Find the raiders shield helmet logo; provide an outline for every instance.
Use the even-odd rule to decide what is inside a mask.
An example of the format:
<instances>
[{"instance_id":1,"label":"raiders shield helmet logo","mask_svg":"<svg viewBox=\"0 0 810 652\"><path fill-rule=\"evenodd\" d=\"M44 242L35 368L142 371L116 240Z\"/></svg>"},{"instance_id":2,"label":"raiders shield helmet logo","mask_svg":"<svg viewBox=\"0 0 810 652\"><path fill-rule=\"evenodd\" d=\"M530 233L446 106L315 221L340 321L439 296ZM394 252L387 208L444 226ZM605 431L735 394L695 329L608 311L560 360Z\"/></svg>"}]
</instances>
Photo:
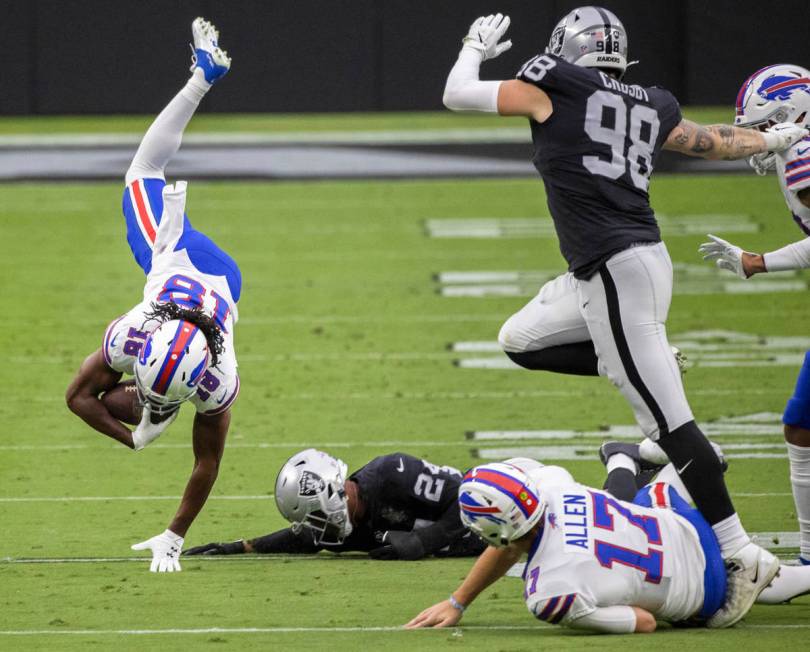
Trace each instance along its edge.
<instances>
[{"instance_id":1,"label":"raiders shield helmet logo","mask_svg":"<svg viewBox=\"0 0 810 652\"><path fill-rule=\"evenodd\" d=\"M312 472L304 470L299 480L299 496L314 496L321 492L325 489L325 482L320 476Z\"/></svg>"}]
</instances>

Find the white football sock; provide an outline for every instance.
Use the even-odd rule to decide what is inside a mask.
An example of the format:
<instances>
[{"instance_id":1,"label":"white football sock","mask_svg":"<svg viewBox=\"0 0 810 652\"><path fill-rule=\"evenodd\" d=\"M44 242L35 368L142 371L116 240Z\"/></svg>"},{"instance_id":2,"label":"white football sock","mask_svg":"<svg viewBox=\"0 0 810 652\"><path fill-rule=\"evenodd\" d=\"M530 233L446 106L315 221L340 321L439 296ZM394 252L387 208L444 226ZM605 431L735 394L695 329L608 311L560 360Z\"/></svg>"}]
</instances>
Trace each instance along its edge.
<instances>
[{"instance_id":1,"label":"white football sock","mask_svg":"<svg viewBox=\"0 0 810 652\"><path fill-rule=\"evenodd\" d=\"M201 69L197 67L188 82L155 119L143 138L126 176L127 185L138 178L164 178L165 167L179 149L184 131L202 99L211 87L205 80Z\"/></svg>"},{"instance_id":2,"label":"white football sock","mask_svg":"<svg viewBox=\"0 0 810 652\"><path fill-rule=\"evenodd\" d=\"M720 544L722 557L726 560L750 542L750 538L742 526L738 515L735 512L733 515L713 525L712 528Z\"/></svg>"},{"instance_id":3,"label":"white football sock","mask_svg":"<svg viewBox=\"0 0 810 652\"><path fill-rule=\"evenodd\" d=\"M790 476L800 534L800 556L806 560L810 560L810 448L797 446L786 442L790 466Z\"/></svg>"},{"instance_id":4,"label":"white football sock","mask_svg":"<svg viewBox=\"0 0 810 652\"><path fill-rule=\"evenodd\" d=\"M621 468L628 470L635 475L638 473L638 468L634 460L629 456L623 453L616 453L609 458L606 465L606 469L608 474L616 469Z\"/></svg>"},{"instance_id":5,"label":"white football sock","mask_svg":"<svg viewBox=\"0 0 810 652\"><path fill-rule=\"evenodd\" d=\"M785 602L793 598L810 592L810 566L791 566L781 565L779 575L775 577L769 586L765 588L756 600L757 604L777 604Z\"/></svg>"}]
</instances>

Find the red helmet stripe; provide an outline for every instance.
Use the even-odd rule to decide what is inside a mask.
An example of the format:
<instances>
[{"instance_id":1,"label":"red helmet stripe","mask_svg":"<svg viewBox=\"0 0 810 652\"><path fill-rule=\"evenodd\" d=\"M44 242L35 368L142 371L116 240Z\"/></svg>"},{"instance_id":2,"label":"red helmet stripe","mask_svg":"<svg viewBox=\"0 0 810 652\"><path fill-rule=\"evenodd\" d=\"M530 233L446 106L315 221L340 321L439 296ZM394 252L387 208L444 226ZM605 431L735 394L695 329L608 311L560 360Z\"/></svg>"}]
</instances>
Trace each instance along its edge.
<instances>
[{"instance_id":1,"label":"red helmet stripe","mask_svg":"<svg viewBox=\"0 0 810 652\"><path fill-rule=\"evenodd\" d=\"M485 468L477 468L474 475L472 471L465 476L464 481L474 482L477 481L493 486L511 498L521 509L527 517L531 516L535 511L539 502L535 494L522 483L506 474L493 470Z\"/></svg>"},{"instance_id":2,"label":"red helmet stripe","mask_svg":"<svg viewBox=\"0 0 810 652\"><path fill-rule=\"evenodd\" d=\"M169 351L164 359L161 371L152 387L154 391L160 394L165 395L171 381L184 355L184 351L187 345L193 338L199 329L189 322L181 321L176 332Z\"/></svg>"}]
</instances>

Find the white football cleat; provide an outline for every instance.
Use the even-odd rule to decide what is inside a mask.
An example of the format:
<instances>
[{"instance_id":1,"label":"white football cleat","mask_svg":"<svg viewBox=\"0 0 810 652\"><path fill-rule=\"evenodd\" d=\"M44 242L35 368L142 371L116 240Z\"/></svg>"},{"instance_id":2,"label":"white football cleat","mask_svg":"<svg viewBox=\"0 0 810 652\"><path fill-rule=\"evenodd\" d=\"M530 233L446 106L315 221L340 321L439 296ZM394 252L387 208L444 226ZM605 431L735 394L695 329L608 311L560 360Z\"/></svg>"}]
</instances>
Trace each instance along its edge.
<instances>
[{"instance_id":1,"label":"white football cleat","mask_svg":"<svg viewBox=\"0 0 810 652\"><path fill-rule=\"evenodd\" d=\"M773 554L751 542L749 542L730 558L726 560L727 582L726 602L707 622L709 628L728 628L735 624L747 614L762 591L769 585L779 572L779 561Z\"/></svg>"},{"instance_id":2,"label":"white football cleat","mask_svg":"<svg viewBox=\"0 0 810 652\"><path fill-rule=\"evenodd\" d=\"M229 71L232 61L225 51L221 50L218 44L219 34L214 25L199 16L192 23L193 47L191 72L198 68L202 69L206 82L213 85Z\"/></svg>"}]
</instances>

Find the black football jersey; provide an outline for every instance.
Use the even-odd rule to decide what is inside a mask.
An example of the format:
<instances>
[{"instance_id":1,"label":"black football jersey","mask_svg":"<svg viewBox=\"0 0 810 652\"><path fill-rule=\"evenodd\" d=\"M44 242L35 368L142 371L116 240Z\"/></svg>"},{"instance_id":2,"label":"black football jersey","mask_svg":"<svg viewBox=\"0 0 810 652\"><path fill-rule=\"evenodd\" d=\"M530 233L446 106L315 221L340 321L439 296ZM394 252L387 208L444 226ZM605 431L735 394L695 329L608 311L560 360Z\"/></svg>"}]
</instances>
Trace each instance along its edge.
<instances>
[{"instance_id":1,"label":"black football jersey","mask_svg":"<svg viewBox=\"0 0 810 652\"><path fill-rule=\"evenodd\" d=\"M516 77L545 91L552 101L553 113L544 123L530 122L535 153L533 161L544 182L549 210L559 238L561 251L575 277L587 280L607 258L635 243L660 241L660 234L648 197L649 178L664 141L681 119L679 104L670 92L660 88L625 84L598 70L574 65L552 55L539 55L528 61Z\"/></svg>"},{"instance_id":2,"label":"black football jersey","mask_svg":"<svg viewBox=\"0 0 810 652\"><path fill-rule=\"evenodd\" d=\"M435 554L449 545L452 550L463 549L474 554L484 548L473 538L472 544L463 542L470 538L460 519L457 498L462 475L458 470L447 466L439 466L404 453L396 453L375 458L348 477L358 485L360 496L365 505L365 513L341 545L334 546L316 545L305 529L295 534L291 528L250 540L256 552L300 553L327 550L334 552L357 551L369 551L383 545L383 535L388 531L418 531L424 545L426 554Z\"/></svg>"}]
</instances>

